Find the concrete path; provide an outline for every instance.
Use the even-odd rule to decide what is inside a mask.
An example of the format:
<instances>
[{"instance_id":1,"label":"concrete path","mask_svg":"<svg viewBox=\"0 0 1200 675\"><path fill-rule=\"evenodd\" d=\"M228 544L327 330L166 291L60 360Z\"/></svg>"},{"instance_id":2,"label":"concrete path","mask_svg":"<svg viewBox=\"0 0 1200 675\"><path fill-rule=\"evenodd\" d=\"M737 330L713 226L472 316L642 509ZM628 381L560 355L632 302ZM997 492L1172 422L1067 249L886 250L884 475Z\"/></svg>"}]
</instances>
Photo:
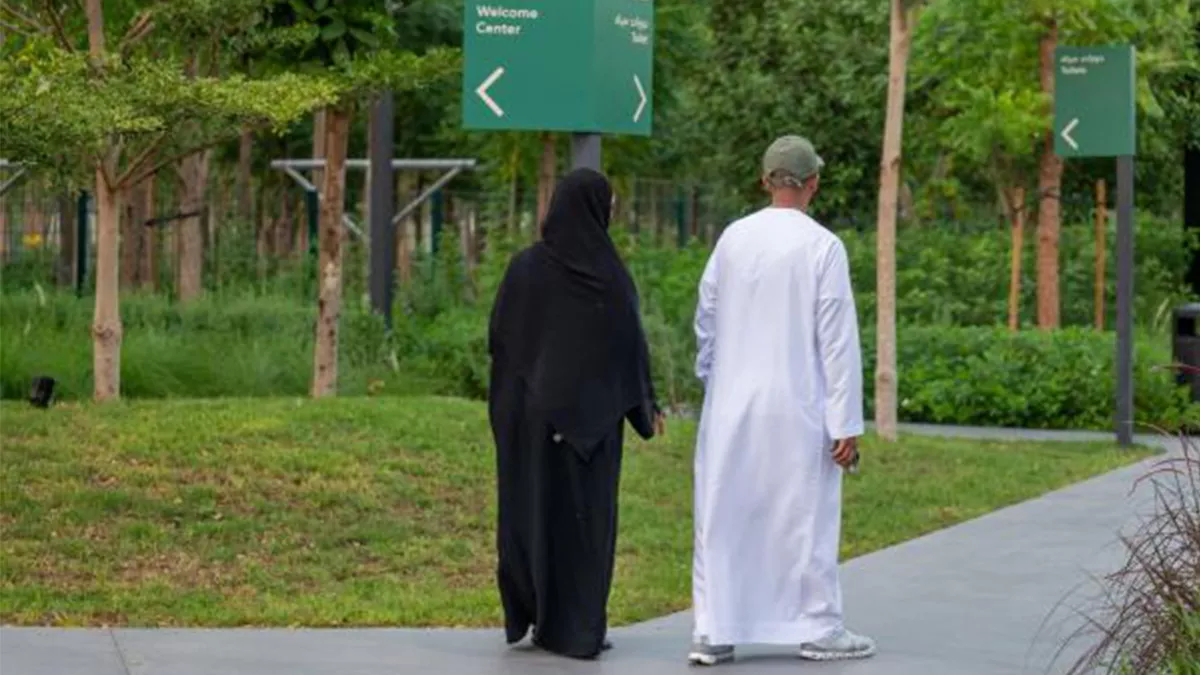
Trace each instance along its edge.
<instances>
[{"instance_id":1,"label":"concrete path","mask_svg":"<svg viewBox=\"0 0 1200 675\"><path fill-rule=\"evenodd\" d=\"M799 662L781 649L740 649L738 661L718 670L733 673L809 672L834 675L1014 675L1064 672L1072 651L1053 664L1062 637L1078 625L1070 609L1087 602L1089 576L1111 570L1121 559L1115 536L1145 504L1146 494L1129 495L1133 483L1149 466L1143 463L847 563L842 577L850 628L877 638L881 655L870 661L829 665ZM690 616L685 613L613 631L614 650L595 662L572 662L522 647L507 649L498 631L406 630L183 630L0 628L0 675L539 675L653 675L694 672L683 663L690 637ZM910 427L911 432L971 437L1089 440L1108 436Z\"/></svg>"}]
</instances>

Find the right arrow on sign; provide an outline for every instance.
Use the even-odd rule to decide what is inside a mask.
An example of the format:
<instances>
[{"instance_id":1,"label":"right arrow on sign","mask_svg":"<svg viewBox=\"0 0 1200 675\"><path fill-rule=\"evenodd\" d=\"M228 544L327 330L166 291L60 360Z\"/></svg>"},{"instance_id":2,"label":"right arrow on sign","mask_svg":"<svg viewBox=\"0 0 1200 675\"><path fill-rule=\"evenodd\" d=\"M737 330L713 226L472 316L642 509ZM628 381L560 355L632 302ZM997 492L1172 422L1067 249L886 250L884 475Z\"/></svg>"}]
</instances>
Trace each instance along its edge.
<instances>
[{"instance_id":1,"label":"right arrow on sign","mask_svg":"<svg viewBox=\"0 0 1200 675\"><path fill-rule=\"evenodd\" d=\"M487 90L501 77L505 74L505 67L498 67L490 74L476 90L477 94L481 99L491 110L497 117L504 117L504 111L488 94Z\"/></svg>"},{"instance_id":2,"label":"right arrow on sign","mask_svg":"<svg viewBox=\"0 0 1200 675\"><path fill-rule=\"evenodd\" d=\"M638 123L647 103L647 97L644 89L639 77L635 74L633 77L634 83L640 98L640 102L633 116L633 121Z\"/></svg>"},{"instance_id":3,"label":"right arrow on sign","mask_svg":"<svg viewBox=\"0 0 1200 675\"><path fill-rule=\"evenodd\" d=\"M1076 127L1079 123L1079 118L1073 118L1062 131L1061 135L1064 141L1071 146L1072 149L1077 151L1079 147L1076 141L1072 138L1070 134Z\"/></svg>"}]
</instances>

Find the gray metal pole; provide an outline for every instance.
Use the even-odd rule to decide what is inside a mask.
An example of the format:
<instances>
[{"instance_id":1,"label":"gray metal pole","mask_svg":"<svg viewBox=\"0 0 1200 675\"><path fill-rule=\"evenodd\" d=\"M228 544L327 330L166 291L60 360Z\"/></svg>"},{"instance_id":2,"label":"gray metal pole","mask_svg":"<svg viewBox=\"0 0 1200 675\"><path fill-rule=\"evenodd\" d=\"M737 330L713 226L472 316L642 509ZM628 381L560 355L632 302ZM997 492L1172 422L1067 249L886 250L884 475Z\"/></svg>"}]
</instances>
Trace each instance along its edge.
<instances>
[{"instance_id":1,"label":"gray metal pole","mask_svg":"<svg viewBox=\"0 0 1200 675\"><path fill-rule=\"evenodd\" d=\"M370 114L371 136L371 145L369 149L370 175L369 214L370 247L369 254L370 277L369 284L371 304L374 311L383 315L388 331L392 325L392 305L396 248L395 243L395 228L391 222L395 204L392 156L394 147L394 97L390 91L382 94L372 105Z\"/></svg>"},{"instance_id":2,"label":"gray metal pole","mask_svg":"<svg viewBox=\"0 0 1200 675\"><path fill-rule=\"evenodd\" d=\"M1117 275L1117 342L1116 431L1118 443L1123 446L1132 445L1134 426L1133 337L1133 320L1132 303L1134 291L1134 225L1133 218L1134 196L1134 156L1122 156L1117 158Z\"/></svg>"},{"instance_id":3,"label":"gray metal pole","mask_svg":"<svg viewBox=\"0 0 1200 675\"><path fill-rule=\"evenodd\" d=\"M573 169L586 168L601 172L602 144L602 135L594 133L574 133L572 137L572 165Z\"/></svg>"}]
</instances>

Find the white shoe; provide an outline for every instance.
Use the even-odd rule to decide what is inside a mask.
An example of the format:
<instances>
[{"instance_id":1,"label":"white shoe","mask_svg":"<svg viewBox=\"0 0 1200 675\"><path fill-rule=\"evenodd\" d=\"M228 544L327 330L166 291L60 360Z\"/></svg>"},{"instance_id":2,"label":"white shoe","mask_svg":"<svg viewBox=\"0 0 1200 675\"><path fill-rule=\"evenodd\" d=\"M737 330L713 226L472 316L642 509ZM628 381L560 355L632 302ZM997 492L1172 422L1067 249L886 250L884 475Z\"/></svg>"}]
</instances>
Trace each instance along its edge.
<instances>
[{"instance_id":1,"label":"white shoe","mask_svg":"<svg viewBox=\"0 0 1200 675\"><path fill-rule=\"evenodd\" d=\"M800 658L815 661L831 661L869 658L875 655L877 649L876 643L871 639L843 629L827 637L814 642L802 644L799 651Z\"/></svg>"},{"instance_id":2,"label":"white shoe","mask_svg":"<svg viewBox=\"0 0 1200 675\"><path fill-rule=\"evenodd\" d=\"M735 655L734 647L726 645L709 645L705 639L693 644L688 656L688 662L693 665L713 666L733 660Z\"/></svg>"}]
</instances>

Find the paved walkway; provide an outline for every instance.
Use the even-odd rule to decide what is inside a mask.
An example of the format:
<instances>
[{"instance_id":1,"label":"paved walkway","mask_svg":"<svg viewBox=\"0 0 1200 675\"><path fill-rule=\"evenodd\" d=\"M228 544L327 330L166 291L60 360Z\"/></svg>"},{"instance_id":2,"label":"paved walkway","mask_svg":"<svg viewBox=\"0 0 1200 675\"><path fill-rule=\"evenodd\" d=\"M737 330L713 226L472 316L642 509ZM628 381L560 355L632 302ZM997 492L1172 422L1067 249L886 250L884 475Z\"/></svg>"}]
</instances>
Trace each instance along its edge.
<instances>
[{"instance_id":1,"label":"paved walkway","mask_svg":"<svg viewBox=\"0 0 1200 675\"><path fill-rule=\"evenodd\" d=\"M792 659L786 651L762 649L740 651L739 660L717 671L752 675L777 672L808 672L832 675L1014 675L1064 672L1070 654L1052 664L1062 636L1075 627L1069 607L1084 601L1079 587L1093 575L1111 569L1120 559L1114 536L1144 506L1145 494L1129 495L1133 482L1148 466L1143 463L847 563L843 577L847 613L852 628L879 640L881 655L870 661L841 664L806 664ZM524 648L507 649L498 631L406 630L85 630L18 628L0 628L0 675L594 675L653 675L692 672L683 662L690 635L690 617L685 613L613 631L614 650L596 662L572 662ZM914 428L918 432L961 436L1085 440L1108 436Z\"/></svg>"}]
</instances>

